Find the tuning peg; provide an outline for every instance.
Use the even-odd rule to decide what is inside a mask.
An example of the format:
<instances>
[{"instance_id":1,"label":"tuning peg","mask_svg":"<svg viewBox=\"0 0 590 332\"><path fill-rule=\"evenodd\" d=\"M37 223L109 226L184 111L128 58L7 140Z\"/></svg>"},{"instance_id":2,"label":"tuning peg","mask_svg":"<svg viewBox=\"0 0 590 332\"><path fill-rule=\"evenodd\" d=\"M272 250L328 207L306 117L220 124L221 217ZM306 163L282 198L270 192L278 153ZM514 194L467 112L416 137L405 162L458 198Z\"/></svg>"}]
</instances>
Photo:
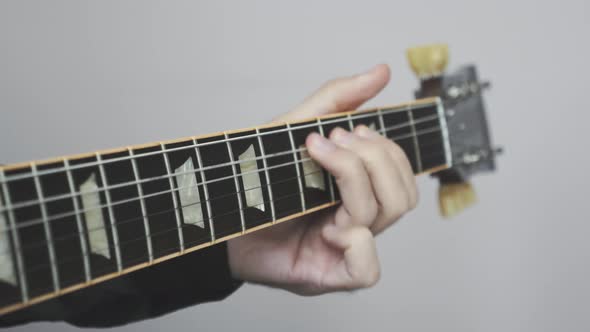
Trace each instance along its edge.
<instances>
[{"instance_id":1,"label":"tuning peg","mask_svg":"<svg viewBox=\"0 0 590 332\"><path fill-rule=\"evenodd\" d=\"M445 69L448 63L449 54L448 51L448 46L444 44L434 44L432 45L428 45L411 48L407 50L407 56L411 67L414 72L420 79L424 79L432 77L440 76Z\"/></svg>"},{"instance_id":2,"label":"tuning peg","mask_svg":"<svg viewBox=\"0 0 590 332\"><path fill-rule=\"evenodd\" d=\"M441 215L445 218L453 217L472 205L476 202L476 195L474 190L470 183L466 182L460 182L458 183L441 183L439 190L439 206Z\"/></svg>"}]
</instances>

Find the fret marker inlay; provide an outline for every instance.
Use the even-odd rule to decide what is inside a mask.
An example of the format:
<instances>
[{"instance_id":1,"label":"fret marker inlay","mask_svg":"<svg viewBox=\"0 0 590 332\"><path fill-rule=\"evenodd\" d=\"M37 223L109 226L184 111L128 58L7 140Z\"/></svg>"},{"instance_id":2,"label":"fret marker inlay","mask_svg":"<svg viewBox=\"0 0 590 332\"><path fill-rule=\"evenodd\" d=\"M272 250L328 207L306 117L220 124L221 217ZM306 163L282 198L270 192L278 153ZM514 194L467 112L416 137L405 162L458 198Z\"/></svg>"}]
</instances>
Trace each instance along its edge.
<instances>
[{"instance_id":1,"label":"fret marker inlay","mask_svg":"<svg viewBox=\"0 0 590 332\"><path fill-rule=\"evenodd\" d=\"M253 145L250 145L239 157L240 162L239 166L244 188L247 207L253 207L262 211L265 211L264 199L263 196L256 158L256 154Z\"/></svg>"},{"instance_id":2,"label":"fret marker inlay","mask_svg":"<svg viewBox=\"0 0 590 332\"><path fill-rule=\"evenodd\" d=\"M322 190L326 190L324 176L321 168L311 157L306 149L305 145L300 145L300 159L302 162L304 177L305 186L308 188L316 188Z\"/></svg>"},{"instance_id":3,"label":"fret marker inlay","mask_svg":"<svg viewBox=\"0 0 590 332\"><path fill-rule=\"evenodd\" d=\"M188 158L186 162L179 167L174 171L178 188L184 221L187 224L192 224L204 229L204 219L201 204L201 200L198 188L197 181L192 160L192 158Z\"/></svg>"},{"instance_id":4,"label":"fret marker inlay","mask_svg":"<svg viewBox=\"0 0 590 332\"><path fill-rule=\"evenodd\" d=\"M100 206L100 197L98 192L99 188L96 181L96 175L93 173L85 182L80 185L80 189L82 204L84 211L85 220L90 246L91 252L105 257L109 259L111 258L106 230L106 226Z\"/></svg>"},{"instance_id":5,"label":"fret marker inlay","mask_svg":"<svg viewBox=\"0 0 590 332\"><path fill-rule=\"evenodd\" d=\"M8 225L3 213L0 213L0 279L6 282L15 286L17 285L16 277L13 264L12 257L12 252L10 246L8 233L9 229ZM3 202L0 196L0 208L3 208Z\"/></svg>"}]
</instances>

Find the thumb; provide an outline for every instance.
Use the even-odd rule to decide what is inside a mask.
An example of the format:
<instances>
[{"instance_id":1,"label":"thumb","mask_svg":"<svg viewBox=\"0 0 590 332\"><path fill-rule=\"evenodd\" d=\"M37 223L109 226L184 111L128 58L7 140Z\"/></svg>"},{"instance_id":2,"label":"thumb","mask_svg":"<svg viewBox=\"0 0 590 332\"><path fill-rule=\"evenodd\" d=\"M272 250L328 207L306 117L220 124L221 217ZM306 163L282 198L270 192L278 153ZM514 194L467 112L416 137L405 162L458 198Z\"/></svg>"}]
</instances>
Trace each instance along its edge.
<instances>
[{"instance_id":1,"label":"thumb","mask_svg":"<svg viewBox=\"0 0 590 332\"><path fill-rule=\"evenodd\" d=\"M324 277L325 286L337 290L355 289L369 287L373 285L379 280L380 274L380 266L374 238L371 232L368 228L360 226L346 227L339 226L335 224L326 224L322 230L322 236L329 244L343 251L343 259L329 272Z\"/></svg>"},{"instance_id":2,"label":"thumb","mask_svg":"<svg viewBox=\"0 0 590 332\"><path fill-rule=\"evenodd\" d=\"M327 82L318 90L309 97L300 105L293 110L277 118L276 121L284 121L288 122L332 113L352 110L358 107L379 93L387 84L390 78L390 71L387 65L381 64L364 73L348 77L335 79Z\"/></svg>"}]
</instances>

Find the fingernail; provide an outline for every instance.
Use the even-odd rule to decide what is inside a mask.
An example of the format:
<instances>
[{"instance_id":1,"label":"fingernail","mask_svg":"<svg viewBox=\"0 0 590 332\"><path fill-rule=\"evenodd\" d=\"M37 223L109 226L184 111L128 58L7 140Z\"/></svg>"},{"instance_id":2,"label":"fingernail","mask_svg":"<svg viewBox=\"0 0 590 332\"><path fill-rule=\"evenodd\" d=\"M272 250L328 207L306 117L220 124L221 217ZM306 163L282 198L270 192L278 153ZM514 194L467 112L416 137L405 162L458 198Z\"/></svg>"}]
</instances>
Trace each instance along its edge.
<instances>
[{"instance_id":1,"label":"fingernail","mask_svg":"<svg viewBox=\"0 0 590 332\"><path fill-rule=\"evenodd\" d=\"M380 65L373 65L370 69L366 70L363 72L358 75L360 76L368 76L372 74Z\"/></svg>"},{"instance_id":2,"label":"fingernail","mask_svg":"<svg viewBox=\"0 0 590 332\"><path fill-rule=\"evenodd\" d=\"M332 151L337 147L331 141L320 135L316 133L312 133L313 136L311 141L311 145L312 149L314 149L318 152L323 153L327 153Z\"/></svg>"},{"instance_id":3,"label":"fingernail","mask_svg":"<svg viewBox=\"0 0 590 332\"><path fill-rule=\"evenodd\" d=\"M380 136L377 132L368 127L364 125L360 125L355 128L355 133L364 138L373 139Z\"/></svg>"},{"instance_id":4,"label":"fingernail","mask_svg":"<svg viewBox=\"0 0 590 332\"><path fill-rule=\"evenodd\" d=\"M347 145L354 139L354 135L351 133L339 127L336 127L332 132L330 136L337 144L342 145Z\"/></svg>"}]
</instances>

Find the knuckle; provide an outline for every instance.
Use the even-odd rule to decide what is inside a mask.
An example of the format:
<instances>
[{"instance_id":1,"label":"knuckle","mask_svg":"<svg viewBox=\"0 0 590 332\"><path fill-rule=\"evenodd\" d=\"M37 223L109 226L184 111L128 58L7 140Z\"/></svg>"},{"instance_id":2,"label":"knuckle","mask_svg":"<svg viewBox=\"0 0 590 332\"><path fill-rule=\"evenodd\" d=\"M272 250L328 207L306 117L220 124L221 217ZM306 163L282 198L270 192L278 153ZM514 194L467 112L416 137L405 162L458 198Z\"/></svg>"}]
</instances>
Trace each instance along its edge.
<instances>
[{"instance_id":1,"label":"knuckle","mask_svg":"<svg viewBox=\"0 0 590 332\"><path fill-rule=\"evenodd\" d=\"M410 201L407 196L402 196L398 202L390 205L387 215L387 219L390 220L396 220L400 218L402 216L409 210L410 210Z\"/></svg>"},{"instance_id":2,"label":"knuckle","mask_svg":"<svg viewBox=\"0 0 590 332\"><path fill-rule=\"evenodd\" d=\"M407 158L405 153L401 147L396 143L392 141L389 141L389 149L390 151L396 158L398 160L405 158Z\"/></svg>"},{"instance_id":3,"label":"knuckle","mask_svg":"<svg viewBox=\"0 0 590 332\"><path fill-rule=\"evenodd\" d=\"M377 267L371 275L369 279L368 287L371 287L377 284L381 277L381 271L379 267Z\"/></svg>"},{"instance_id":4,"label":"knuckle","mask_svg":"<svg viewBox=\"0 0 590 332\"><path fill-rule=\"evenodd\" d=\"M420 195L414 183L413 197L410 204L410 210L412 210L416 208L420 198Z\"/></svg>"},{"instance_id":5,"label":"knuckle","mask_svg":"<svg viewBox=\"0 0 590 332\"><path fill-rule=\"evenodd\" d=\"M336 176L338 178L344 178L355 175L362 171L364 167L362 161L359 156L351 152L346 151L342 150L340 156L342 162L337 164L339 165Z\"/></svg>"},{"instance_id":6,"label":"knuckle","mask_svg":"<svg viewBox=\"0 0 590 332\"><path fill-rule=\"evenodd\" d=\"M407 195L405 195L400 205L400 209L401 213L399 215L400 217L407 212L411 210L412 201L410 197Z\"/></svg>"},{"instance_id":7,"label":"knuckle","mask_svg":"<svg viewBox=\"0 0 590 332\"><path fill-rule=\"evenodd\" d=\"M385 220L390 221L396 219L396 216L397 218L399 212L398 209L395 208L394 204L384 204L382 207L382 213Z\"/></svg>"},{"instance_id":8,"label":"knuckle","mask_svg":"<svg viewBox=\"0 0 590 332\"><path fill-rule=\"evenodd\" d=\"M368 141L360 147L359 152L362 156L362 157L368 165L383 165L389 163L391 158L388 153L384 145L378 142L372 141Z\"/></svg>"},{"instance_id":9,"label":"knuckle","mask_svg":"<svg viewBox=\"0 0 590 332\"><path fill-rule=\"evenodd\" d=\"M387 148L388 148L390 143L395 143L385 135L379 135L377 139L378 142Z\"/></svg>"},{"instance_id":10,"label":"knuckle","mask_svg":"<svg viewBox=\"0 0 590 332\"><path fill-rule=\"evenodd\" d=\"M366 216L366 220L367 224L369 224L373 222L377 217L379 213L379 206L376 200L377 199L371 198L367 203L367 210L365 214Z\"/></svg>"},{"instance_id":11,"label":"knuckle","mask_svg":"<svg viewBox=\"0 0 590 332\"><path fill-rule=\"evenodd\" d=\"M361 286L364 288L368 288L373 286L377 284L377 283L380 279L381 275L381 271L378 265L374 268L369 270L364 274L361 282Z\"/></svg>"},{"instance_id":12,"label":"knuckle","mask_svg":"<svg viewBox=\"0 0 590 332\"><path fill-rule=\"evenodd\" d=\"M401 158L406 158L406 154L402 148L402 147L398 145L398 144L392 141L391 142L391 152L392 152L394 156Z\"/></svg>"},{"instance_id":13,"label":"knuckle","mask_svg":"<svg viewBox=\"0 0 590 332\"><path fill-rule=\"evenodd\" d=\"M362 243L370 241L373 241L373 235L372 233L368 228L364 227L358 227L355 231L353 237L354 235L354 242L358 243Z\"/></svg>"},{"instance_id":14,"label":"knuckle","mask_svg":"<svg viewBox=\"0 0 590 332\"><path fill-rule=\"evenodd\" d=\"M389 217L389 220L397 220L403 216L403 215L408 211L400 206L394 209L393 209L392 213Z\"/></svg>"},{"instance_id":15,"label":"knuckle","mask_svg":"<svg viewBox=\"0 0 590 332\"><path fill-rule=\"evenodd\" d=\"M380 144L376 142L372 142L368 144L367 144L365 148L367 153L368 153L371 158L371 160L375 160L382 161L387 155L387 153L382 144Z\"/></svg>"}]
</instances>

